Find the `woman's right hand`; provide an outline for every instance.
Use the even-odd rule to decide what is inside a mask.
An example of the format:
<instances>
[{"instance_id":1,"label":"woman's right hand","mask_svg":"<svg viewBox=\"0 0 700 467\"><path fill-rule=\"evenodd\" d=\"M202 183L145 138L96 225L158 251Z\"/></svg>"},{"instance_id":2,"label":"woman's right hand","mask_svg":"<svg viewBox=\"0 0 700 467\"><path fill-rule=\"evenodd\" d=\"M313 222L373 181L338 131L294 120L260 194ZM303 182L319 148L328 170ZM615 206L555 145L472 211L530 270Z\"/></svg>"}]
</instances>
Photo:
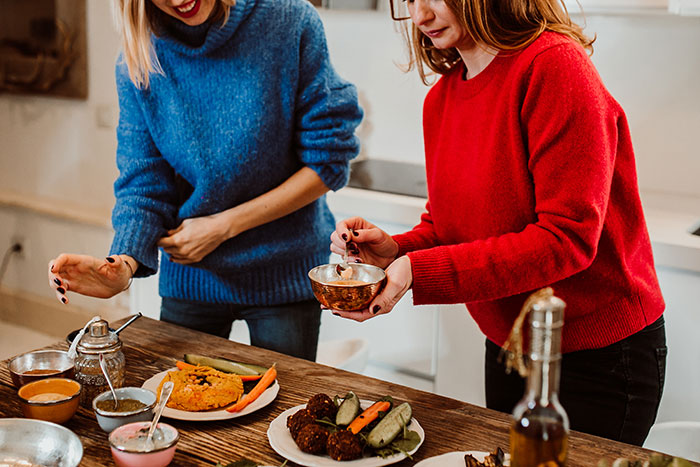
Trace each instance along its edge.
<instances>
[{"instance_id":1,"label":"woman's right hand","mask_svg":"<svg viewBox=\"0 0 700 467\"><path fill-rule=\"evenodd\" d=\"M336 224L336 229L331 236L331 252L342 256L346 248L351 259L385 268L395 260L399 250L398 245L389 234L362 218L358 217L353 217L341 221Z\"/></svg>"},{"instance_id":2,"label":"woman's right hand","mask_svg":"<svg viewBox=\"0 0 700 467\"><path fill-rule=\"evenodd\" d=\"M129 285L134 267L127 263L124 257L116 255L101 259L86 255L62 254L49 262L48 278L50 286L55 290L57 298L64 304L68 303L67 292L69 291L92 297L103 298L110 298L126 289Z\"/></svg>"}]
</instances>

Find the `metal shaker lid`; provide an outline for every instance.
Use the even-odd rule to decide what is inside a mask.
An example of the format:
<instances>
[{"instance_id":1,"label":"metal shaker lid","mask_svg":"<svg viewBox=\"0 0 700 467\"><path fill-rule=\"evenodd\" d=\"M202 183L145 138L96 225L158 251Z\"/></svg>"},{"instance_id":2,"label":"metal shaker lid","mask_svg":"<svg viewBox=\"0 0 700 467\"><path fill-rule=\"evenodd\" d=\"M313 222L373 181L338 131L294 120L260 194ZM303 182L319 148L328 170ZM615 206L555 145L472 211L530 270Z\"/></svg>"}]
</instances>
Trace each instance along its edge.
<instances>
[{"instance_id":1,"label":"metal shaker lid","mask_svg":"<svg viewBox=\"0 0 700 467\"><path fill-rule=\"evenodd\" d=\"M101 319L91 323L87 331L83 336L78 344L77 348L79 353L91 354L111 352L121 349L122 344L117 334L109 329L108 321Z\"/></svg>"}]
</instances>

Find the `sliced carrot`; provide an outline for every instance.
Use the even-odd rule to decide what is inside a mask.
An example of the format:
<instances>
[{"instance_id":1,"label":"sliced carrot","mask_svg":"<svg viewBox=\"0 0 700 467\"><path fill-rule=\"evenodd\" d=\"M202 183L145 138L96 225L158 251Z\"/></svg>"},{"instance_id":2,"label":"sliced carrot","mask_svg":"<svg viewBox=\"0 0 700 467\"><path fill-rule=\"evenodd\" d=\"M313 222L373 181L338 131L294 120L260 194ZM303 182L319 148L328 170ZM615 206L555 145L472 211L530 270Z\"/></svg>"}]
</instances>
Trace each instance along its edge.
<instances>
[{"instance_id":1,"label":"sliced carrot","mask_svg":"<svg viewBox=\"0 0 700 467\"><path fill-rule=\"evenodd\" d=\"M182 361L177 361L176 363L176 367L181 370L186 370L196 368L196 366L194 365L192 365Z\"/></svg>"},{"instance_id":2,"label":"sliced carrot","mask_svg":"<svg viewBox=\"0 0 700 467\"><path fill-rule=\"evenodd\" d=\"M255 381L260 379L264 376L259 374L257 375L236 375L238 376L242 379L241 380L245 382L250 381Z\"/></svg>"},{"instance_id":3,"label":"sliced carrot","mask_svg":"<svg viewBox=\"0 0 700 467\"><path fill-rule=\"evenodd\" d=\"M226 409L229 412L239 412L256 399L275 381L277 374L274 363L265 373L252 390L239 399L234 405Z\"/></svg>"},{"instance_id":4,"label":"sliced carrot","mask_svg":"<svg viewBox=\"0 0 700 467\"><path fill-rule=\"evenodd\" d=\"M380 412L387 412L391 406L391 402L381 400L374 403L360 414L348 425L347 429L351 431L353 434L357 434L370 423L378 418Z\"/></svg>"}]
</instances>

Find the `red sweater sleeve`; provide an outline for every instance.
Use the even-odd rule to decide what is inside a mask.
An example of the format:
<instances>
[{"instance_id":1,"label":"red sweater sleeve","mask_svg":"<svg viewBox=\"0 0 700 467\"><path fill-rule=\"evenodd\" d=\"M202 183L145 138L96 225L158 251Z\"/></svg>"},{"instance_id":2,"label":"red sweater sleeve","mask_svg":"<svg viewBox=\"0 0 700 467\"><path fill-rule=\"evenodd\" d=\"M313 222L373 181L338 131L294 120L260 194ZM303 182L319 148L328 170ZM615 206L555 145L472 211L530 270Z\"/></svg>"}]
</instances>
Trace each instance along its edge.
<instances>
[{"instance_id":1,"label":"red sweater sleeve","mask_svg":"<svg viewBox=\"0 0 700 467\"><path fill-rule=\"evenodd\" d=\"M414 277L414 300L417 304L434 303L465 303L496 299L536 289L559 281L586 269L595 258L605 218L614 171L620 121L624 122L622 111L606 90L591 62L580 47L568 43L548 48L535 56L520 78L519 88L504 98L512 100L512 106L518 105L519 131L515 132L505 123L501 137L514 139L512 148L523 147L522 155L515 151L509 157L526 159L522 166L528 173L503 173L504 179L513 182L530 179L533 192L534 210L532 221L519 230L461 243L437 245L429 212L409 236L398 237L399 243L409 251ZM489 211L475 209L470 222L479 222ZM493 115L495 125L507 117ZM498 204L498 199L485 199L484 204ZM481 154L490 158L488 151L481 148ZM493 209L493 215L498 216L499 209ZM426 244L429 248L417 249Z\"/></svg>"}]
</instances>

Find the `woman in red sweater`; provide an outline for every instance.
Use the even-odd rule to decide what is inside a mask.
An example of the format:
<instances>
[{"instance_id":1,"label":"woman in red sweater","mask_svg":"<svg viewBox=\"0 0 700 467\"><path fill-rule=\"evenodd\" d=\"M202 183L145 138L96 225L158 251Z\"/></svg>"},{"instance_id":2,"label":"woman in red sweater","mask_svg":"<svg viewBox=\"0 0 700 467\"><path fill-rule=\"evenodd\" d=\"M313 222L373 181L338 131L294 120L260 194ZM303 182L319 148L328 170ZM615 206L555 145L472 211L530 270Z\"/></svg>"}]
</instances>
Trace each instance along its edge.
<instances>
[{"instance_id":1,"label":"woman in red sweater","mask_svg":"<svg viewBox=\"0 0 700 467\"><path fill-rule=\"evenodd\" d=\"M428 203L419 223L411 231L392 237L360 217L339 222L331 238L331 251L341 254L347 246L354 259L386 268L388 283L383 292L362 312L333 312L338 315L360 321L389 312L410 287L415 304L464 303L486 337L486 406L509 413L524 392L523 382L516 374L506 375L497 354L528 294L549 285L567 304L562 341L563 353L560 398L570 417L572 429L640 445L655 419L663 388L666 351L663 311L665 307L655 272L651 247L640 202L633 151L625 113L605 88L586 51L592 51L592 41L572 22L559 0L502 1L477 0L393 0L392 13L404 5L411 20L410 39L413 61L425 83L428 68L441 76L425 98L423 119L428 193Z\"/></svg>"}]
</instances>

